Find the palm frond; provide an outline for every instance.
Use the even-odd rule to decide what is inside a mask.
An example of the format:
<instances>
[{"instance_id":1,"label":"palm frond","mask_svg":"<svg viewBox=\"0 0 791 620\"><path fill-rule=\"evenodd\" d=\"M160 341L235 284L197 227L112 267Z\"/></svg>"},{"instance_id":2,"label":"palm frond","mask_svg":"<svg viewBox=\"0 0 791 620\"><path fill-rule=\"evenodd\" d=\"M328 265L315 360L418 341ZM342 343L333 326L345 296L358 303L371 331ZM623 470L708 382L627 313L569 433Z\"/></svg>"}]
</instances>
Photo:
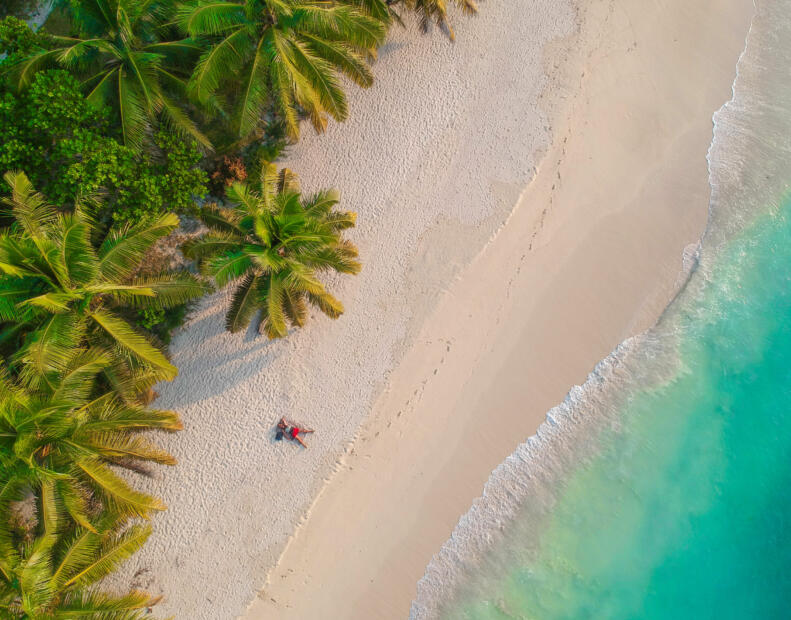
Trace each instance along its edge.
<instances>
[{"instance_id":1,"label":"palm frond","mask_svg":"<svg viewBox=\"0 0 791 620\"><path fill-rule=\"evenodd\" d=\"M226 316L226 329L231 332L235 333L248 326L255 311L260 308L260 293L258 289L258 278L251 273L247 273L234 291L230 308Z\"/></svg>"},{"instance_id":2,"label":"palm frond","mask_svg":"<svg viewBox=\"0 0 791 620\"><path fill-rule=\"evenodd\" d=\"M387 30L386 24L381 20L367 14L348 4L337 4L329 6L317 3L313 5L306 3L299 6L300 22L305 32L313 34L332 41L343 41L359 50L375 50L384 40Z\"/></svg>"},{"instance_id":3,"label":"palm frond","mask_svg":"<svg viewBox=\"0 0 791 620\"><path fill-rule=\"evenodd\" d=\"M133 591L121 596L116 596L106 593L89 590L81 590L74 594L69 594L59 606L59 610L68 618L90 618L94 620L151 620L151 616L146 609L158 603L158 599L139 591Z\"/></svg>"},{"instance_id":4,"label":"palm frond","mask_svg":"<svg viewBox=\"0 0 791 620\"><path fill-rule=\"evenodd\" d=\"M182 247L182 251L186 257L199 260L220 255L240 249L243 242L236 234L220 233L210 233L202 237L189 240Z\"/></svg>"},{"instance_id":5,"label":"palm frond","mask_svg":"<svg viewBox=\"0 0 791 620\"><path fill-rule=\"evenodd\" d=\"M373 84L373 74L367 62L363 57L352 50L344 43L326 40L309 34L305 34L300 37L316 56L324 59L336 67L359 86L367 88Z\"/></svg>"},{"instance_id":6,"label":"palm frond","mask_svg":"<svg viewBox=\"0 0 791 620\"><path fill-rule=\"evenodd\" d=\"M340 317L343 314L344 310L343 304L329 293L324 293L320 295L315 295L311 293L307 293L307 296L310 302L318 308L326 315L331 318L336 319Z\"/></svg>"},{"instance_id":7,"label":"palm frond","mask_svg":"<svg viewBox=\"0 0 791 620\"><path fill-rule=\"evenodd\" d=\"M192 97L201 102L205 103L211 95L216 93L223 79L227 76L226 72L228 67L234 66L242 61L244 52L253 44L248 32L244 29L240 29L213 46L201 56L194 70L188 86L188 91Z\"/></svg>"},{"instance_id":8,"label":"palm frond","mask_svg":"<svg viewBox=\"0 0 791 620\"><path fill-rule=\"evenodd\" d=\"M199 129L197 125L178 104L178 103L163 93L161 96L162 106L162 115L167 126L174 132L186 138L191 138L207 150L213 150L213 146L209 138Z\"/></svg>"},{"instance_id":9,"label":"palm frond","mask_svg":"<svg viewBox=\"0 0 791 620\"><path fill-rule=\"evenodd\" d=\"M174 457L164 450L157 447L142 437L123 434L113 431L88 433L87 442L94 451L103 458L123 465L123 460L128 459L152 462L165 465L175 465L176 461Z\"/></svg>"},{"instance_id":10,"label":"palm frond","mask_svg":"<svg viewBox=\"0 0 791 620\"><path fill-rule=\"evenodd\" d=\"M119 535L110 537L104 542L98 554L91 558L90 563L81 567L79 571L64 582L63 587L75 586L80 587L85 587L93 584L109 574L119 565L140 549L151 534L151 525L134 525Z\"/></svg>"},{"instance_id":11,"label":"palm frond","mask_svg":"<svg viewBox=\"0 0 791 620\"><path fill-rule=\"evenodd\" d=\"M138 91L134 82L127 77L125 70L121 69L117 75L117 98L121 129L124 144L138 151L142 149L145 137L145 130L148 123L148 119L145 102Z\"/></svg>"},{"instance_id":12,"label":"palm frond","mask_svg":"<svg viewBox=\"0 0 791 620\"><path fill-rule=\"evenodd\" d=\"M171 432L181 430L183 426L177 413L172 411L147 409L133 406L120 406L116 403L110 403L108 409L99 416L83 424L82 429L89 432L150 430L160 430Z\"/></svg>"},{"instance_id":13,"label":"palm frond","mask_svg":"<svg viewBox=\"0 0 791 620\"><path fill-rule=\"evenodd\" d=\"M84 490L72 483L67 483L63 481L56 481L56 491L62 500L65 511L76 524L90 532L97 532L90 521L88 514L88 499Z\"/></svg>"},{"instance_id":14,"label":"palm frond","mask_svg":"<svg viewBox=\"0 0 791 620\"><path fill-rule=\"evenodd\" d=\"M161 371L164 378L171 379L177 375L177 369L165 358L163 354L147 341L142 335L137 332L125 321L105 310L98 309L88 313L90 317L117 343L131 354Z\"/></svg>"},{"instance_id":15,"label":"palm frond","mask_svg":"<svg viewBox=\"0 0 791 620\"><path fill-rule=\"evenodd\" d=\"M303 106L310 108L317 103L337 121L344 121L348 115L348 108L346 98L331 64L327 61L317 56L305 45L298 41L288 42L282 41L277 47L286 60L285 65L295 83L305 82L296 91L296 98Z\"/></svg>"},{"instance_id":16,"label":"palm frond","mask_svg":"<svg viewBox=\"0 0 791 620\"><path fill-rule=\"evenodd\" d=\"M244 237L244 233L233 219L233 215L228 209L221 209L215 205L204 205L199 212L199 216L202 222L210 229L217 232L236 235L240 237Z\"/></svg>"},{"instance_id":17,"label":"palm frond","mask_svg":"<svg viewBox=\"0 0 791 620\"><path fill-rule=\"evenodd\" d=\"M178 13L177 19L181 29L193 37L200 35L221 35L232 29L245 19L243 5L238 2L219 2L211 0L202 0L183 5Z\"/></svg>"},{"instance_id":18,"label":"palm frond","mask_svg":"<svg viewBox=\"0 0 791 620\"><path fill-rule=\"evenodd\" d=\"M156 220L113 229L107 234L98 251L99 261L99 274L108 281L117 281L128 277L137 267L150 247L158 240L173 232L179 226L179 217L174 213L168 213L161 216Z\"/></svg>"},{"instance_id":19,"label":"palm frond","mask_svg":"<svg viewBox=\"0 0 791 620\"><path fill-rule=\"evenodd\" d=\"M261 330L264 333L271 339L285 337L288 332L286 321L286 315L283 307L285 294L283 282L279 279L275 277L269 277L266 286L261 287L261 291L260 296L263 303Z\"/></svg>"},{"instance_id":20,"label":"palm frond","mask_svg":"<svg viewBox=\"0 0 791 620\"><path fill-rule=\"evenodd\" d=\"M97 460L86 459L77 463L77 467L81 470L102 493L120 514L126 514L147 519L152 511L160 511L166 508L160 500L130 488L129 484Z\"/></svg>"},{"instance_id":21,"label":"palm frond","mask_svg":"<svg viewBox=\"0 0 791 620\"><path fill-rule=\"evenodd\" d=\"M57 225L53 226L51 237L54 242L60 249L60 263L64 265L72 286L78 286L89 282L95 278L97 273L96 262L96 256L90 241L91 227L85 217L70 215L63 215L58 218Z\"/></svg>"},{"instance_id":22,"label":"palm frond","mask_svg":"<svg viewBox=\"0 0 791 620\"><path fill-rule=\"evenodd\" d=\"M241 251L237 251L219 256L213 258L205 262L202 269L206 275L213 276L217 284L221 288L246 274L252 268L252 263L249 256L245 253Z\"/></svg>"},{"instance_id":23,"label":"palm frond","mask_svg":"<svg viewBox=\"0 0 791 620\"><path fill-rule=\"evenodd\" d=\"M143 298L139 297L129 301L131 307L138 307L162 309L169 309L196 299L212 291L211 286L206 282L187 272L168 273L136 279L134 284L149 289L154 293L153 297Z\"/></svg>"},{"instance_id":24,"label":"palm frond","mask_svg":"<svg viewBox=\"0 0 791 620\"><path fill-rule=\"evenodd\" d=\"M268 101L269 89L268 71L269 64L264 45L263 37L259 42L241 85L240 93L237 99L234 121L236 135L243 137L252 133L258 126L263 115L265 105Z\"/></svg>"},{"instance_id":25,"label":"palm frond","mask_svg":"<svg viewBox=\"0 0 791 620\"><path fill-rule=\"evenodd\" d=\"M284 287L283 306L285 314L293 325L300 327L304 326L308 315L308 310L303 293L296 291L289 287Z\"/></svg>"},{"instance_id":26,"label":"palm frond","mask_svg":"<svg viewBox=\"0 0 791 620\"><path fill-rule=\"evenodd\" d=\"M38 236L43 226L52 222L55 218L56 210L52 205L48 204L43 196L35 190L27 175L23 172L11 172L4 173L4 179L11 191L10 197L2 199L4 203L10 207L11 214L27 234L34 238Z\"/></svg>"},{"instance_id":27,"label":"palm frond","mask_svg":"<svg viewBox=\"0 0 791 620\"><path fill-rule=\"evenodd\" d=\"M75 356L79 351L74 346L81 341L85 331L84 322L72 313L56 314L44 321L40 327L28 335L22 348L15 356L14 361L20 367L19 374L22 381L31 388L50 391L55 389L53 375L61 375L75 360Z\"/></svg>"}]
</instances>

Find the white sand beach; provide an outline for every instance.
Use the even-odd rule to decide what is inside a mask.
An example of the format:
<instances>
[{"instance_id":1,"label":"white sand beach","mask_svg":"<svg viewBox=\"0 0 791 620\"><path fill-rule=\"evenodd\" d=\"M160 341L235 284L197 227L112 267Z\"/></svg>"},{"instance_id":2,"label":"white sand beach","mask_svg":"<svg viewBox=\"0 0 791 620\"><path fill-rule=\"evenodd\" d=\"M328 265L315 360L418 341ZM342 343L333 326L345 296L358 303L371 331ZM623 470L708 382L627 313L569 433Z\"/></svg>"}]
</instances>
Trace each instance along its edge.
<instances>
[{"instance_id":1,"label":"white sand beach","mask_svg":"<svg viewBox=\"0 0 791 620\"><path fill-rule=\"evenodd\" d=\"M705 225L709 192L705 155L712 136L712 114L727 100L753 8L751 0L663 0L586 0L577 8L558 0L528 2L484 2L476 19L453 15L457 42L451 45L440 33L395 28L375 67L377 83L368 91L351 90L351 120L317 137L309 129L285 159L307 190L333 185L342 191L342 207L358 211L358 226L351 234L366 265L359 276L330 283L348 311L338 322L319 316L281 342L270 342L253 331L235 336L224 332L225 291L204 301L173 341L172 352L180 377L158 388L157 406L177 409L186 429L164 443L180 462L145 483L170 506L155 522L153 539L127 566L122 577L165 597L157 613L192 619L246 618L406 618L418 579L497 465L537 428L547 411L620 341L652 324L678 286L684 248L696 242ZM316 429L307 449L274 440L274 425L281 415Z\"/></svg>"}]
</instances>

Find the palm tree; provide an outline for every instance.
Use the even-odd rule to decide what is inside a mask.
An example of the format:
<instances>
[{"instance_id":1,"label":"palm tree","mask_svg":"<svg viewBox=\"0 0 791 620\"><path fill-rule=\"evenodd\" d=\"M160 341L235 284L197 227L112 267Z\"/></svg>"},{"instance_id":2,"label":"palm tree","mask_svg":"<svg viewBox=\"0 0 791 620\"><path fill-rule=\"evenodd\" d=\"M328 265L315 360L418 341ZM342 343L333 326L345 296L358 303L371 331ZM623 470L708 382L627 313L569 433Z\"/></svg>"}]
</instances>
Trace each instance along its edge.
<instances>
[{"instance_id":1,"label":"palm tree","mask_svg":"<svg viewBox=\"0 0 791 620\"><path fill-rule=\"evenodd\" d=\"M146 609L158 601L144 592L134 590L122 595L112 595L97 590L94 586L139 549L150 535L152 529L147 525L125 526L125 521L110 513L102 519L101 529L91 530L80 527L63 527L59 504L53 501L41 508L39 516L41 535L30 541L20 540L6 518L0 521L0 611L3 618L47 620L78 618L86 620L152 620ZM7 518L9 504L5 502L0 505L0 513Z\"/></svg>"},{"instance_id":2,"label":"palm tree","mask_svg":"<svg viewBox=\"0 0 791 620\"><path fill-rule=\"evenodd\" d=\"M361 268L356 247L341 237L341 231L355 225L356 213L333 210L339 196L334 190L320 192L306 200L301 197L295 178L286 168L279 173L271 163L262 169L260 181L255 187L237 182L227 190L228 198L236 205L233 209L210 207L202 209L201 218L212 232L184 245L185 254L198 260L204 274L212 276L220 287L239 280L226 321L227 329L234 332L246 327L257 310L262 311L259 329L273 339L287 335L287 322L299 327L306 322L309 302L334 319L344 312L341 302L327 292L317 276L325 270L356 274Z\"/></svg>"},{"instance_id":3,"label":"palm tree","mask_svg":"<svg viewBox=\"0 0 791 620\"><path fill-rule=\"evenodd\" d=\"M209 141L185 112L182 104L186 99L186 86L191 67L203 48L191 40L168 40L169 35L175 34L174 28L166 23L175 9L173 0L82 0L69 3L73 26L80 34L74 37L53 36L51 49L38 51L12 68L10 72L19 88L29 85L35 72L47 66L58 65L78 72L89 102L108 105L116 112L125 145L140 150L161 118L173 129L196 140L205 147L211 148Z\"/></svg>"},{"instance_id":4,"label":"palm tree","mask_svg":"<svg viewBox=\"0 0 791 620\"><path fill-rule=\"evenodd\" d=\"M374 80L366 59L373 57L386 32L386 24L364 10L346 3L311 0L194 0L183 7L179 18L182 28L192 37L207 37L213 42L197 64L190 83L190 90L196 100L206 104L216 97L230 93L232 101L231 126L236 137L245 138L257 128L260 120L272 107L284 120L293 139L298 137L298 112L306 112L317 132L325 129L328 115L340 122L348 116L347 102L338 75L343 74L362 87L369 87Z\"/></svg>"},{"instance_id":5,"label":"palm tree","mask_svg":"<svg viewBox=\"0 0 791 620\"><path fill-rule=\"evenodd\" d=\"M39 368L26 367L17 379L13 379L0 367L0 502L16 498L22 491L31 491L40 505L57 504L77 524L89 531L95 531L92 521L97 514L110 511L117 515L147 518L152 511L164 510L164 505L157 499L135 490L109 466L140 472L144 462L175 465L175 458L151 443L146 434L154 430L172 432L183 428L177 414L171 411L155 410L125 403L114 392L96 393L95 377L109 361L100 351L47 351Z\"/></svg>"},{"instance_id":6,"label":"palm tree","mask_svg":"<svg viewBox=\"0 0 791 620\"><path fill-rule=\"evenodd\" d=\"M24 173L6 173L5 178L11 189L11 197L4 200L14 224L0 234L0 343L21 338L22 347L33 361L46 348L80 346L86 342L104 350L112 362L102 373L121 394L130 395L133 388L145 388L162 379L172 379L178 371L152 343L117 312L126 308L168 309L205 294L209 287L189 273L167 273L142 279L133 276L145 253L155 241L173 231L179 223L176 214L167 214L154 221L114 228L98 240L98 250L91 243L92 237L101 237L97 227L79 203L73 214L60 214L37 193Z\"/></svg>"}]
</instances>

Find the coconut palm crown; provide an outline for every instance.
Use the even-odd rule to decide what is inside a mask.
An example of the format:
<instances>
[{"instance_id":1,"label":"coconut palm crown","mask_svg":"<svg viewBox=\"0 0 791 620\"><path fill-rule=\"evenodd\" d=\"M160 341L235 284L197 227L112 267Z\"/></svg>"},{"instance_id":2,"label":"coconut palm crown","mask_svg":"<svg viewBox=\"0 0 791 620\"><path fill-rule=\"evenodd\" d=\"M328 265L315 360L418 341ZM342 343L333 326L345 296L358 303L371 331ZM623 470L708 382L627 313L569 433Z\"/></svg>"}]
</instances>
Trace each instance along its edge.
<instances>
[{"instance_id":1,"label":"coconut palm crown","mask_svg":"<svg viewBox=\"0 0 791 620\"><path fill-rule=\"evenodd\" d=\"M168 273L142 278L133 276L145 253L155 241L173 231L179 223L176 214L167 214L154 221L113 228L99 240L97 250L92 244L92 237L99 235L97 227L79 203L72 214L60 213L35 191L24 173L6 173L5 178L11 189L11 197L3 201L7 206L5 214L15 221L10 228L0 231L0 343L19 344L30 363L35 364L42 351L54 347L78 347L88 343L103 350L112 360L102 373L122 395L147 388L158 380L174 378L178 371L148 338L131 325L118 311L130 308L168 309L203 295L210 287L189 273Z\"/></svg>"},{"instance_id":2,"label":"coconut palm crown","mask_svg":"<svg viewBox=\"0 0 791 620\"><path fill-rule=\"evenodd\" d=\"M75 37L52 36L50 49L40 50L11 68L10 74L18 87L26 87L39 69L55 65L75 71L81 79L88 101L106 105L116 113L124 144L139 151L150 139L152 130L162 120L170 129L193 138L205 147L211 148L209 141L185 112L187 78L202 48L192 40L169 40L178 31L166 21L172 18L175 7L173 0L74 0L64 4L71 15L73 28L81 34Z\"/></svg>"},{"instance_id":3,"label":"coconut palm crown","mask_svg":"<svg viewBox=\"0 0 791 620\"><path fill-rule=\"evenodd\" d=\"M239 139L249 135L257 128L262 117L273 108L284 120L293 139L298 137L298 112L305 111L317 131L324 131L328 115L338 121L345 120L348 114L347 103L339 78L342 73L360 86L369 87L373 79L367 60L374 55L386 32L386 23L369 13L362 7L345 3L314 0L196 0L185 5L178 14L181 27L192 38L205 37L212 43L197 64L190 83L190 91L195 99L205 104L220 94L230 93L230 119L233 132Z\"/></svg>"},{"instance_id":4,"label":"coconut palm crown","mask_svg":"<svg viewBox=\"0 0 791 620\"><path fill-rule=\"evenodd\" d=\"M150 525L128 525L124 519L110 513L103 517L99 530L63 525L61 506L55 501L51 501L37 512L39 536L29 541L18 535L6 520L0 520L0 617L10 620L50 620L72 618L87 620L153 620L147 610L159 600L143 592L134 590L120 596L96 590L96 584L113 571L140 548L150 535ZM9 503L2 502L0 508L4 515L9 515Z\"/></svg>"},{"instance_id":5,"label":"coconut palm crown","mask_svg":"<svg viewBox=\"0 0 791 620\"><path fill-rule=\"evenodd\" d=\"M98 351L71 349L71 353L64 351L49 351L42 357L44 373L24 372L15 380L0 366L0 501L15 499L23 492L32 492L38 506L45 508L52 503L57 504L73 522L89 530L94 530L92 522L101 511L132 517L148 517L151 512L165 509L160 501L134 489L109 466L138 471L143 463L175 464L173 457L155 446L145 434L155 430L171 432L181 429L181 422L175 412L149 409L125 403L114 392L96 393L94 378L109 361Z\"/></svg>"},{"instance_id":6,"label":"coconut palm crown","mask_svg":"<svg viewBox=\"0 0 791 620\"><path fill-rule=\"evenodd\" d=\"M354 226L356 213L333 210L340 197L334 190L320 192L306 199L301 196L295 176L285 168L278 174L276 167L270 164L262 169L260 181L254 186L237 182L227 190L227 197L235 206L231 208L205 207L200 216L211 232L184 245L185 254L198 260L203 273L214 278L218 286L237 283L226 319L226 328L234 333L248 326L256 311L261 310L259 330L270 338L287 336L288 323L298 327L305 325L310 303L332 318L336 318L344 312L341 302L327 292L317 275L325 271L356 274L361 268L356 247L341 236L343 230Z\"/></svg>"}]
</instances>

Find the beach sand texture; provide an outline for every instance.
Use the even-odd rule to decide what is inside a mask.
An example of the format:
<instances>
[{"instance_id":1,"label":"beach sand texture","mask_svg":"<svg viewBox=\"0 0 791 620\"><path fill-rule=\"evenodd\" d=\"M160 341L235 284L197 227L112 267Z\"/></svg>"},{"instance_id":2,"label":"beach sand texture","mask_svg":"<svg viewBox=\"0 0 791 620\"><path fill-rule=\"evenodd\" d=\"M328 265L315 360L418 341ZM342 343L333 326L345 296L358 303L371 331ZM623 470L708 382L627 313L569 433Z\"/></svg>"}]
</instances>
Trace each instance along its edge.
<instances>
[{"instance_id":1,"label":"beach sand texture","mask_svg":"<svg viewBox=\"0 0 791 620\"><path fill-rule=\"evenodd\" d=\"M387 374L401 358L444 289L502 225L534 173L537 149L549 148L550 131L537 103L545 86L542 50L546 43L573 30L574 16L569 4L555 0L525 2L487 2L478 18L469 19L453 14L457 43L453 44L438 31L423 36L414 23L406 30L395 27L375 66L376 86L366 92L350 86L350 120L317 137L307 125L300 143L291 149L284 163L300 175L304 190L335 186L343 193L341 207L359 212L358 225L349 235L359 246L364 266L360 276L331 279L330 288L344 303L348 312L336 322L314 314L306 328L292 333L286 341L270 342L253 331L232 336L222 328L229 294L223 291L203 301L174 339L171 350L180 374L172 383L159 385L157 407L179 410L186 428L179 435L164 438L163 446L180 461L176 468L161 468L140 486L164 499L170 509L154 519L154 532L147 546L118 573L117 583L129 583L165 597L157 613L192 620L233 618L245 611L325 481L329 478L386 383ZM314 429L307 452L291 442L274 442L274 425L281 415Z\"/></svg>"},{"instance_id":2,"label":"beach sand texture","mask_svg":"<svg viewBox=\"0 0 791 620\"><path fill-rule=\"evenodd\" d=\"M651 325L682 282L682 255L699 237L705 225L709 195L706 153L712 138L712 114L727 101L754 7L750 0L664 0L592 0L579 5L580 35L552 45L547 61L553 84L543 102L549 108L554 139L536 178L499 234L445 291L379 397L352 450L316 502L245 618L252 619L284 618L385 619L407 617L418 579L485 483L491 471L538 427L549 410L621 341ZM503 106L511 106L509 94L502 95Z\"/></svg>"}]
</instances>

